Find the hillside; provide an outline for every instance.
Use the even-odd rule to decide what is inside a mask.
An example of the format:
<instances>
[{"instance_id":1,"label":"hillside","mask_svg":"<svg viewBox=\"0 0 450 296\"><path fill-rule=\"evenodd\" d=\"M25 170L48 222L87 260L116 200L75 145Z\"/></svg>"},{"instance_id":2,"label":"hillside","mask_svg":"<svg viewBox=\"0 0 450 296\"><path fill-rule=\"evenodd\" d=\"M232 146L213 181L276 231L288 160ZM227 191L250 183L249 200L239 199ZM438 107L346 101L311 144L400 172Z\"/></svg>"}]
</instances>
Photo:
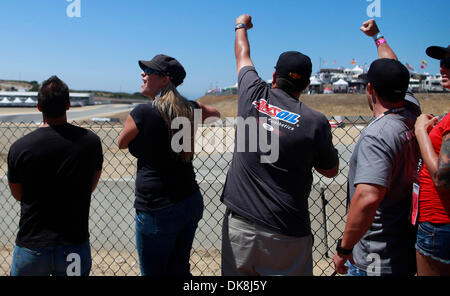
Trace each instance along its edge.
<instances>
[{"instance_id":1,"label":"hillside","mask_svg":"<svg viewBox=\"0 0 450 296\"><path fill-rule=\"evenodd\" d=\"M138 92L132 94L123 92L115 92L92 90L70 90L71 92L84 93L93 93L95 98L106 99L132 99L143 100L147 98ZM38 91L39 87L39 83L35 81L27 82L29 81L9 80L0 80L0 91L16 91L20 90L25 91Z\"/></svg>"},{"instance_id":2,"label":"hillside","mask_svg":"<svg viewBox=\"0 0 450 296\"><path fill-rule=\"evenodd\" d=\"M0 91L13 91L22 90L29 91L33 89L37 84L36 80L31 82L26 81L10 80L0 80Z\"/></svg>"},{"instance_id":3,"label":"hillside","mask_svg":"<svg viewBox=\"0 0 450 296\"><path fill-rule=\"evenodd\" d=\"M316 95L302 95L299 99L311 108L319 111L327 116L371 116L372 114L367 104L367 99L365 94L318 94ZM450 93L441 93L433 94L417 93L416 96L422 107L422 112L427 113L441 115L450 111ZM205 96L197 99L202 103L212 106L218 109L221 113L221 118L230 117L235 117L237 114L237 95L231 95L227 96Z\"/></svg>"}]
</instances>

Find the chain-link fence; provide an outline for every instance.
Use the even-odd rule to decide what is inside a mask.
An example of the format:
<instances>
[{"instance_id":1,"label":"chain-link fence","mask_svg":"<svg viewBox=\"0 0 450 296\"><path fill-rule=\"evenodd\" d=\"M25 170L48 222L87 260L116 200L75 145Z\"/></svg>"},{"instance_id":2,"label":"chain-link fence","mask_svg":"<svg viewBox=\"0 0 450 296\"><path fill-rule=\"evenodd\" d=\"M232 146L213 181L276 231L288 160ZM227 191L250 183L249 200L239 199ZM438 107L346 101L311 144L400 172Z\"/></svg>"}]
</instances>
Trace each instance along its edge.
<instances>
[{"instance_id":1,"label":"chain-link fence","mask_svg":"<svg viewBox=\"0 0 450 296\"><path fill-rule=\"evenodd\" d=\"M93 263L91 275L139 275L139 265L135 245L134 217L136 212L133 207L136 166L136 159L126 150L118 150L117 140L122 128L121 123L73 122L73 124L82 126L95 132L102 140L104 156L103 173L98 186L92 197L90 216L90 228ZM196 233L191 256L191 271L193 275L220 275L221 224L225 208L220 199L227 171L232 158L234 145L235 127L233 123L225 121L221 124L200 127L196 136L196 155L194 162L198 182L205 201L205 210ZM313 255L315 275L331 275L334 270L332 263L332 257L337 239L341 237L345 225L346 209L346 184L350 157L361 131L371 119L370 117L345 117L342 122L333 126L333 141L340 154L340 173L336 178L329 179L314 173L314 181L309 200L309 205L312 230L314 237ZM0 275L9 275L15 239L17 234L20 212L20 204L11 196L6 175L7 169L6 159L11 144L38 127L37 123L22 123L0 122L0 178Z\"/></svg>"}]
</instances>

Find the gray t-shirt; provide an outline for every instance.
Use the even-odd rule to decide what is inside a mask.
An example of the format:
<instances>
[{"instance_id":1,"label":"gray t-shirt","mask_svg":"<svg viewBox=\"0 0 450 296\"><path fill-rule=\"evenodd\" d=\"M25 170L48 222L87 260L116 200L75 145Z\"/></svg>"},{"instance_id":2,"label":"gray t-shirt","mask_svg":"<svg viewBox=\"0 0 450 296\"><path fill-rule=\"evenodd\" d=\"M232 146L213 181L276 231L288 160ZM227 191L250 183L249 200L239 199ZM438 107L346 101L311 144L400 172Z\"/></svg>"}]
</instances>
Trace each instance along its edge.
<instances>
[{"instance_id":1,"label":"gray t-shirt","mask_svg":"<svg viewBox=\"0 0 450 296\"><path fill-rule=\"evenodd\" d=\"M419 149L414 136L414 124L417 116L410 110L404 109L396 113L392 113L375 120L363 131L350 160L349 181L349 196L353 197L357 185L362 183L379 185L387 188L386 194L376 213L374 220L370 228L354 248L353 255L357 267L364 270L373 271L376 263L373 258L380 257L380 275L414 275L415 269L414 230L408 219L410 211L412 192L412 185L417 168L417 164L419 156Z\"/></svg>"},{"instance_id":2,"label":"gray t-shirt","mask_svg":"<svg viewBox=\"0 0 450 296\"><path fill-rule=\"evenodd\" d=\"M308 210L308 200L313 180L312 167L327 170L336 166L339 162L337 150L333 147L331 128L327 119L323 114L311 109L299 100L292 97L281 89L273 89L263 80L259 77L254 67L247 66L241 69L238 78L239 86L238 117L244 119L250 123L247 129L241 128L239 122L237 125L233 158L224 187L221 200L230 210L261 226L274 232L296 237L306 236L311 234L310 216ZM270 163L262 163L261 156L268 153L263 152L260 144L265 137L273 140L275 134L279 136L278 148L275 144L272 150L278 150L278 159ZM252 138L258 140L256 149L251 149ZM244 148L239 152L239 139L243 139Z\"/></svg>"}]
</instances>

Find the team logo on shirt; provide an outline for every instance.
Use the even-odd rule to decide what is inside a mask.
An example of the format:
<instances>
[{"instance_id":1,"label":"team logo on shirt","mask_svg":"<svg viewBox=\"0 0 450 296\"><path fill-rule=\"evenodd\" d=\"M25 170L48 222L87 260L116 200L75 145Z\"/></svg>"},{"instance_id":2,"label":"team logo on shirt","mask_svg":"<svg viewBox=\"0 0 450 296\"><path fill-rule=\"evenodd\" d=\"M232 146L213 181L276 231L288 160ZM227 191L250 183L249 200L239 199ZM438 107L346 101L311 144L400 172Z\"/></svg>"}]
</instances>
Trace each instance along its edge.
<instances>
[{"instance_id":1,"label":"team logo on shirt","mask_svg":"<svg viewBox=\"0 0 450 296\"><path fill-rule=\"evenodd\" d=\"M278 107L267 103L268 102L264 99L260 99L260 100L254 102L253 104L256 108L258 111L271 117L279 120L293 124L297 124L301 116L298 114L285 110L282 109Z\"/></svg>"}]
</instances>

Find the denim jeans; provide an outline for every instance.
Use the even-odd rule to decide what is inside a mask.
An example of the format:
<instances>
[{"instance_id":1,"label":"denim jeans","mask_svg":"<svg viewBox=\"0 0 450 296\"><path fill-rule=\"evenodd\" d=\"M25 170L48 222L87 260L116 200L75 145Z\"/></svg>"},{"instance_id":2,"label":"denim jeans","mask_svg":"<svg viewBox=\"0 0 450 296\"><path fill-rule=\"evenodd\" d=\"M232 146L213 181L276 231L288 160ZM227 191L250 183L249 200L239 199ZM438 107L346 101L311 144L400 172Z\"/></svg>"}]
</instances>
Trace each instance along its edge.
<instances>
[{"instance_id":1,"label":"denim jeans","mask_svg":"<svg viewBox=\"0 0 450 296\"><path fill-rule=\"evenodd\" d=\"M445 264L450 264L450 224L435 224L427 222L419 223L417 235L417 239L415 247L420 253L433 259L441 262Z\"/></svg>"},{"instance_id":2,"label":"denim jeans","mask_svg":"<svg viewBox=\"0 0 450 296\"><path fill-rule=\"evenodd\" d=\"M193 195L174 205L166 208L149 212L136 211L136 242L140 265L141 274L144 276L167 275L174 275L187 276L191 275L189 262L192 245L198 223L202 217L204 207L203 198L199 190L193 194Z\"/></svg>"},{"instance_id":3,"label":"denim jeans","mask_svg":"<svg viewBox=\"0 0 450 296\"><path fill-rule=\"evenodd\" d=\"M347 261L346 264L349 268L347 273L346 276L368 276L367 272L358 268L350 263L350 261Z\"/></svg>"},{"instance_id":4,"label":"denim jeans","mask_svg":"<svg viewBox=\"0 0 450 296\"><path fill-rule=\"evenodd\" d=\"M14 251L11 270L11 276L88 276L91 270L92 262L89 240L83 244L79 245L75 245L34 248L28 248L20 247L16 245Z\"/></svg>"}]
</instances>

